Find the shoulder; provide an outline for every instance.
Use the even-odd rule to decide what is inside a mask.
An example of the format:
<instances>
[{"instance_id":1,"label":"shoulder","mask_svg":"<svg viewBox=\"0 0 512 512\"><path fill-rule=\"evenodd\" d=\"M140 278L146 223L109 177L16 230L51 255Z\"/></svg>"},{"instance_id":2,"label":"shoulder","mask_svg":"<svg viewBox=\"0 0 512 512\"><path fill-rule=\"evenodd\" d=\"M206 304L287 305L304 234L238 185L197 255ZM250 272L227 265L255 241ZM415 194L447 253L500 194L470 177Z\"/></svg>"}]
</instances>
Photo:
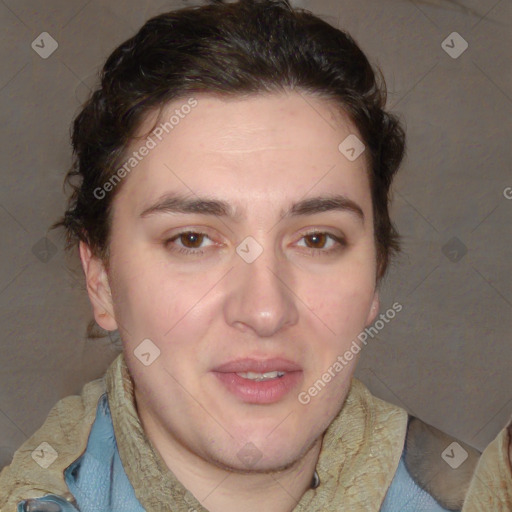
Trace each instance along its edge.
<instances>
[{"instance_id":1,"label":"shoulder","mask_svg":"<svg viewBox=\"0 0 512 512\"><path fill-rule=\"evenodd\" d=\"M449 510L460 510L463 505L472 477L481 454L478 450L413 416L409 416L407 432L404 450L404 463L409 473L417 485L431 495L440 505Z\"/></svg>"},{"instance_id":2,"label":"shoulder","mask_svg":"<svg viewBox=\"0 0 512 512\"><path fill-rule=\"evenodd\" d=\"M431 496L444 510L461 510L476 466L481 455L479 451L465 443L410 414L399 406L374 396L364 383L354 377L350 394L358 395L365 406L366 414L374 417L374 431L399 430L401 443L397 460L396 470L406 480L410 477L412 486L419 494Z\"/></svg>"},{"instance_id":3,"label":"shoulder","mask_svg":"<svg viewBox=\"0 0 512 512\"><path fill-rule=\"evenodd\" d=\"M497 511L512 511L512 418L509 425L501 430L496 437L485 449L476 467L463 508L463 512L482 512L490 510Z\"/></svg>"},{"instance_id":4,"label":"shoulder","mask_svg":"<svg viewBox=\"0 0 512 512\"><path fill-rule=\"evenodd\" d=\"M41 427L26 441L16 451L10 464L0 471L0 511L10 512L16 510L16 504L23 499L35 498L48 494L71 497L64 479L64 470L86 449L89 433L95 418L99 399L106 392L105 377L86 383L83 387L80 395L72 395L61 399L54 405Z\"/></svg>"}]
</instances>

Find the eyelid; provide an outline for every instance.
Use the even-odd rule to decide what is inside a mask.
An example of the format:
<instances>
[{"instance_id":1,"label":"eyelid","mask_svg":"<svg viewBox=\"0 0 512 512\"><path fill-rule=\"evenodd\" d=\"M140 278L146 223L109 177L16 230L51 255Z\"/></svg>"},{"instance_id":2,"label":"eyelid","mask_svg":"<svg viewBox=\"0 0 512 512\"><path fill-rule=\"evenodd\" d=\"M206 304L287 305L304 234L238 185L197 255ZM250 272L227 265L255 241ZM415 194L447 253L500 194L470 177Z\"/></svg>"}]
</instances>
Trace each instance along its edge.
<instances>
[{"instance_id":1,"label":"eyelid","mask_svg":"<svg viewBox=\"0 0 512 512\"><path fill-rule=\"evenodd\" d=\"M345 234L338 229L338 231L331 227L312 227L310 228L305 228L299 231L299 235L301 238L307 236L318 234L323 234L332 238L336 240L341 240L345 243L348 244L347 238Z\"/></svg>"},{"instance_id":2,"label":"eyelid","mask_svg":"<svg viewBox=\"0 0 512 512\"><path fill-rule=\"evenodd\" d=\"M204 235L213 240L212 229L204 226L200 227L192 226L182 228L176 228L167 232L163 235L163 238L168 239L173 239L185 234L190 233L199 234Z\"/></svg>"},{"instance_id":3,"label":"eyelid","mask_svg":"<svg viewBox=\"0 0 512 512\"><path fill-rule=\"evenodd\" d=\"M344 237L344 236L340 231L339 235L334 232L334 228L326 227L312 227L308 228L303 228L303 229L299 231L300 236L304 236L314 234L325 234L333 236Z\"/></svg>"},{"instance_id":4,"label":"eyelid","mask_svg":"<svg viewBox=\"0 0 512 512\"><path fill-rule=\"evenodd\" d=\"M201 229L188 228L178 232L164 237L166 246L171 242L175 242L180 239L181 236L189 234L194 234L202 236L207 239L213 242L204 248L209 247L215 245L219 245L219 243L215 241L209 233ZM189 250L192 252L197 252L202 251L203 247L194 249L195 248L188 248L184 246L177 246Z\"/></svg>"},{"instance_id":5,"label":"eyelid","mask_svg":"<svg viewBox=\"0 0 512 512\"><path fill-rule=\"evenodd\" d=\"M317 249L305 246L301 246L308 252L313 254L324 255L328 255L336 253L344 249L349 245L346 238L343 234L336 234L326 229L320 229L316 228L303 232L301 232L300 236L299 241L303 240L305 237L315 235L324 235L332 241L334 242L333 247L327 249L321 248Z\"/></svg>"}]
</instances>

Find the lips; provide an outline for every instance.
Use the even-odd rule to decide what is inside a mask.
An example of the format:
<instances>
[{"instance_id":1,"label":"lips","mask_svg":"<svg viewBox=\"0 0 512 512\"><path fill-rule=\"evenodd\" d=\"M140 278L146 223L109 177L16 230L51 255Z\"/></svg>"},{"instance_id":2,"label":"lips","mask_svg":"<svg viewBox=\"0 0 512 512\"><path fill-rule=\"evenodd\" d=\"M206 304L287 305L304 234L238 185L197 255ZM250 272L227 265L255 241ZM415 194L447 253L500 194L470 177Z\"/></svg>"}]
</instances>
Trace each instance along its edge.
<instances>
[{"instance_id":1,"label":"lips","mask_svg":"<svg viewBox=\"0 0 512 512\"><path fill-rule=\"evenodd\" d=\"M302 368L297 364L289 360L281 358L276 358L261 360L246 358L232 361L223 364L215 368L213 371L221 373L244 373L251 372L255 373L282 372L287 372L302 371Z\"/></svg>"},{"instance_id":2,"label":"lips","mask_svg":"<svg viewBox=\"0 0 512 512\"><path fill-rule=\"evenodd\" d=\"M277 358L262 360L246 358L228 362L216 367L212 372L218 380L229 393L245 403L254 404L272 404L284 399L292 390L298 387L302 380L302 369L298 364L286 359ZM274 375L274 378L246 378L255 374L268 375Z\"/></svg>"}]
</instances>

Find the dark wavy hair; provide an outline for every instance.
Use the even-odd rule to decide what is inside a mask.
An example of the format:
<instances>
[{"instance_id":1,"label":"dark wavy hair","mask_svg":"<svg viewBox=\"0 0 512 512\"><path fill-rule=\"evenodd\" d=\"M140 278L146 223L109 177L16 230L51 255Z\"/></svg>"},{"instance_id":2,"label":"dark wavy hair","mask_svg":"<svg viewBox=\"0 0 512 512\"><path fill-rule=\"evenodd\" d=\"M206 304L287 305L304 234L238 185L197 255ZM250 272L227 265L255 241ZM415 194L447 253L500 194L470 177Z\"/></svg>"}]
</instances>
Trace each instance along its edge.
<instances>
[{"instance_id":1,"label":"dark wavy hair","mask_svg":"<svg viewBox=\"0 0 512 512\"><path fill-rule=\"evenodd\" d=\"M64 181L71 186L72 192L65 215L51 227L65 227L67 251L83 240L108 266L112 202L122 182L100 200L92 193L112 178L137 130L150 112L163 109L168 102L197 93L242 97L253 94L292 90L333 101L353 121L363 139L370 164L368 169L374 215L375 237L379 280L385 274L391 255L401 249L399 236L389 216L390 185L405 153L405 133L397 117L384 111L387 95L385 81L379 68L374 69L351 36L303 9L292 8L287 0L241 0L231 4L212 0L209 4L172 11L150 18L136 34L113 51L102 68L100 85L91 95L74 121L72 134L73 164Z\"/></svg>"}]
</instances>

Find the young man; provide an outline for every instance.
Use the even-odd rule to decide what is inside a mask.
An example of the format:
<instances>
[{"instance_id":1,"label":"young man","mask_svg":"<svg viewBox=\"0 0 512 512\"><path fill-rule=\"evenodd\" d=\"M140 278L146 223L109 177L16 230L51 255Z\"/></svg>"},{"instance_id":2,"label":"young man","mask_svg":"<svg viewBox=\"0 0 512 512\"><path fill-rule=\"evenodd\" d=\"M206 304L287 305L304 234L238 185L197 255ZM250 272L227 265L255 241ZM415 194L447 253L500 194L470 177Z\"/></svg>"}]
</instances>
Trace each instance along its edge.
<instances>
[{"instance_id":1,"label":"young man","mask_svg":"<svg viewBox=\"0 0 512 512\"><path fill-rule=\"evenodd\" d=\"M106 61L100 86L74 122L75 165L68 178L80 177L63 221L70 247L78 245L96 322L106 331L119 330L124 347L103 378L85 385L81 396L61 399L38 432L17 451L11 465L0 473L0 510L158 511L276 511L460 510L479 453L460 443L468 458L454 469L440 455L456 441L394 406L376 398L352 375L364 340L363 332L379 315L378 286L399 240L388 214L388 191L404 154L404 133L397 119L384 111L385 94L365 56L349 36L305 12L294 10L284 1L243 1L170 12L148 21L136 36L122 44Z\"/></svg>"}]
</instances>

